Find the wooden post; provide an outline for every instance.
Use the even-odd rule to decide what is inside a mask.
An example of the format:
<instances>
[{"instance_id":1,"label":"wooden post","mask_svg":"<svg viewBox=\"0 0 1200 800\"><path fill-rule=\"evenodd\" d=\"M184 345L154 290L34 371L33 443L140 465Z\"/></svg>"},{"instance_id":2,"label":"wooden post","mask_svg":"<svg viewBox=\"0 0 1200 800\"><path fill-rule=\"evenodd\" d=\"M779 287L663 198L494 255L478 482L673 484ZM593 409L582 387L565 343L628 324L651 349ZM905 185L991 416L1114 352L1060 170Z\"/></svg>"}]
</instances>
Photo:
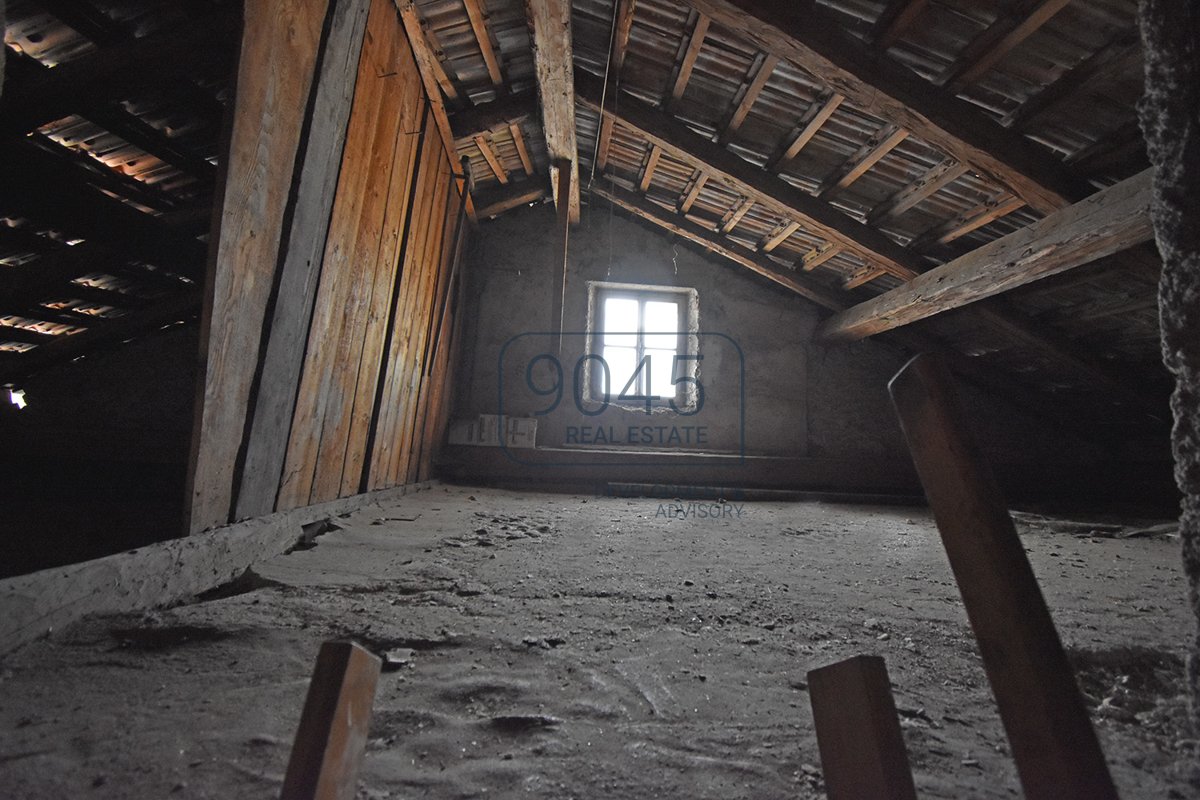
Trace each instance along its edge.
<instances>
[{"instance_id":1,"label":"wooden post","mask_svg":"<svg viewBox=\"0 0 1200 800\"><path fill-rule=\"evenodd\" d=\"M915 800L916 795L884 660L877 656L857 656L850 659L808 672L808 684L827 794L830 800L873 798L880 800Z\"/></svg>"},{"instance_id":2,"label":"wooden post","mask_svg":"<svg viewBox=\"0 0 1200 800\"><path fill-rule=\"evenodd\" d=\"M552 289L551 331L556 332L558 352L562 351L562 333L564 326L564 312L568 263L568 251L570 216L569 211L569 203L559 202L557 206L555 248L552 267L554 274ZM568 198L572 183L572 170L569 162L558 161L554 165L556 198Z\"/></svg>"},{"instance_id":3,"label":"wooden post","mask_svg":"<svg viewBox=\"0 0 1200 800\"><path fill-rule=\"evenodd\" d=\"M357 776L365 747L375 690L381 667L380 659L353 642L332 641L324 643L320 649L283 784L280 800L352 800L355 795Z\"/></svg>"},{"instance_id":4,"label":"wooden post","mask_svg":"<svg viewBox=\"0 0 1200 800\"><path fill-rule=\"evenodd\" d=\"M1100 800L1117 797L1111 777L1059 638L993 474L969 433L969 423L957 400L946 366L934 356L918 355L889 382L889 390L948 555L992 687L1027 799Z\"/></svg>"}]
</instances>

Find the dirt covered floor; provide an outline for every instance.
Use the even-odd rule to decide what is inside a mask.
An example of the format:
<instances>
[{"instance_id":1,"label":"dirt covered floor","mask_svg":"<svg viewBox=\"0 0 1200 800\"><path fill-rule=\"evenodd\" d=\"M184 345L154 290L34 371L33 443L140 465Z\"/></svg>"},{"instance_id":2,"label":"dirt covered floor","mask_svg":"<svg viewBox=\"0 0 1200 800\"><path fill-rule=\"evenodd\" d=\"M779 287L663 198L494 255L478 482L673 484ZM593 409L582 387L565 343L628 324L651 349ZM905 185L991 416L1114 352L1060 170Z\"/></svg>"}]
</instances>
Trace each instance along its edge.
<instances>
[{"instance_id":1,"label":"dirt covered floor","mask_svg":"<svg viewBox=\"0 0 1200 800\"><path fill-rule=\"evenodd\" d=\"M712 516L670 517L658 500L546 495L439 486L384 507L372 506L338 520L308 548L258 565L243 581L199 602L141 616L92 618L0 660L0 796L15 798L260 798L277 796L316 650L323 639L352 636L389 658L378 692L359 795L364 798L797 798L824 796L805 678L807 670L859 653L886 657L920 797L1019 797L1018 783L976 649L932 520L924 509L799 503L736 503ZM1123 798L1200 797L1192 771L1200 746L1186 722L1181 657L1190 627L1177 540L1141 519L1132 525L1074 523L1026 513L1019 518L1026 547L1073 661Z\"/></svg>"}]
</instances>

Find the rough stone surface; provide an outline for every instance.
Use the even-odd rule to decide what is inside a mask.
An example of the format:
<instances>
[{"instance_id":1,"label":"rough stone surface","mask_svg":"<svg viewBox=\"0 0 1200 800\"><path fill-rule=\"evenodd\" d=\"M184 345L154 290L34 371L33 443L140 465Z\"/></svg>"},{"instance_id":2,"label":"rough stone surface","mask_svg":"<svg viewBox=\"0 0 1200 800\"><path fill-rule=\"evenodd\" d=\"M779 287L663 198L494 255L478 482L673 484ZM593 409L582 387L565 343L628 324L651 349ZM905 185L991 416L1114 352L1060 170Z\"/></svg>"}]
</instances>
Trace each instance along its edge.
<instances>
[{"instance_id":1,"label":"rough stone surface","mask_svg":"<svg viewBox=\"0 0 1200 800\"><path fill-rule=\"evenodd\" d=\"M1159 290L1163 358L1167 368L1177 379L1171 402L1174 419L1172 439L1176 480L1182 494L1181 533L1184 569L1188 575L1192 608L1200 620L1200 10L1192 0L1142 0L1140 21L1146 59L1146 90L1139 111L1151 161L1156 169L1153 214L1158 246L1164 260ZM1200 720L1200 632L1195 637L1189 669L1194 715Z\"/></svg>"}]
</instances>

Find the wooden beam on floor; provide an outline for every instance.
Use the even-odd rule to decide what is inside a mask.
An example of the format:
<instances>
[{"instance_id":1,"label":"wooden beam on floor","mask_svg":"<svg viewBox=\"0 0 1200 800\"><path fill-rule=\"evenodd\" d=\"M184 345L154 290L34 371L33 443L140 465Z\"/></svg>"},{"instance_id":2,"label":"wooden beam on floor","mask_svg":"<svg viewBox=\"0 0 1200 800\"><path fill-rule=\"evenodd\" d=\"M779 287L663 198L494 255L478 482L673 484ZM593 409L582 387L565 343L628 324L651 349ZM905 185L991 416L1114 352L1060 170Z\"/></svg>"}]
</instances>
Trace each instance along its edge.
<instances>
[{"instance_id":1,"label":"wooden beam on floor","mask_svg":"<svg viewBox=\"0 0 1200 800\"><path fill-rule=\"evenodd\" d=\"M671 87L669 98L667 102L668 107L682 97L689 82L697 58L702 47L710 24L710 19L702 13L696 13L694 22L686 39L686 44L673 71L674 75L673 80L669 82Z\"/></svg>"},{"instance_id":2,"label":"wooden beam on floor","mask_svg":"<svg viewBox=\"0 0 1200 800\"><path fill-rule=\"evenodd\" d=\"M807 672L807 679L826 792L831 800L859 798L875 798L879 800L916 800L916 793L885 662L882 657L861 655Z\"/></svg>"},{"instance_id":3,"label":"wooden beam on floor","mask_svg":"<svg viewBox=\"0 0 1200 800\"><path fill-rule=\"evenodd\" d=\"M578 150L576 143L575 96L573 77L573 47L571 29L571 0L526 0L526 13L532 41L535 73L541 105L544 136L552 166L550 178L556 204L567 203L571 222L577 222L580 216ZM571 172L569 180L559 180L556 173L564 163ZM571 194L565 198L558 197L557 191L560 186L569 188Z\"/></svg>"},{"instance_id":4,"label":"wooden beam on floor","mask_svg":"<svg viewBox=\"0 0 1200 800\"><path fill-rule=\"evenodd\" d=\"M1070 0L1028 0L1018 3L1009 11L1002 15L971 41L957 59L940 75L934 80L935 84L957 92L976 81L1014 48L1035 32L1070 2Z\"/></svg>"},{"instance_id":5,"label":"wooden beam on floor","mask_svg":"<svg viewBox=\"0 0 1200 800\"><path fill-rule=\"evenodd\" d=\"M282 800L352 800L356 797L358 773L366 747L373 703L382 664L380 658L352 641L332 641L321 645L289 760L280 796Z\"/></svg>"},{"instance_id":6,"label":"wooden beam on floor","mask_svg":"<svg viewBox=\"0 0 1200 800\"><path fill-rule=\"evenodd\" d=\"M780 60L771 54L759 54L753 67L734 99L734 106L718 137L718 143L723 145L728 143L740 128Z\"/></svg>"},{"instance_id":7,"label":"wooden beam on floor","mask_svg":"<svg viewBox=\"0 0 1200 800\"><path fill-rule=\"evenodd\" d=\"M965 163L980 174L1006 186L1040 212L1049 213L1087 195L1091 189L1051 155L1014 132L1005 129L965 102L930 91L930 83L845 33L840 24L819 7L806 4L783 4L766 0L687 0L687 4L726 28L737 31L761 48L808 72L837 91L864 112L899 125L932 146Z\"/></svg>"},{"instance_id":8,"label":"wooden beam on floor","mask_svg":"<svg viewBox=\"0 0 1200 800\"><path fill-rule=\"evenodd\" d=\"M1149 217L1152 170L1148 170L1072 206L921 275L906 284L856 306L820 325L819 336L826 340L855 340L898 327L1004 292L1021 285L1062 272L1149 240L1153 234Z\"/></svg>"},{"instance_id":9,"label":"wooden beam on floor","mask_svg":"<svg viewBox=\"0 0 1200 800\"><path fill-rule=\"evenodd\" d=\"M627 190L598 183L591 189L591 193L608 200L633 215L693 242L787 288L827 309L837 310L845 307L845 302L837 292L799 272L784 267L768 257L743 246L680 214L676 214L649 199Z\"/></svg>"},{"instance_id":10,"label":"wooden beam on floor","mask_svg":"<svg viewBox=\"0 0 1200 800\"><path fill-rule=\"evenodd\" d=\"M463 0L469 21L483 58L490 78L494 88L498 91L504 90L505 83L499 57L492 43L491 36L487 26L487 15L480 0Z\"/></svg>"},{"instance_id":11,"label":"wooden beam on floor","mask_svg":"<svg viewBox=\"0 0 1200 800\"><path fill-rule=\"evenodd\" d=\"M989 464L970 432L979 422L967 419L944 364L931 356L917 356L889 382L889 391L933 513L988 675L1026 797L1038 800L1115 800L1117 796L1106 763L1057 632Z\"/></svg>"}]
</instances>

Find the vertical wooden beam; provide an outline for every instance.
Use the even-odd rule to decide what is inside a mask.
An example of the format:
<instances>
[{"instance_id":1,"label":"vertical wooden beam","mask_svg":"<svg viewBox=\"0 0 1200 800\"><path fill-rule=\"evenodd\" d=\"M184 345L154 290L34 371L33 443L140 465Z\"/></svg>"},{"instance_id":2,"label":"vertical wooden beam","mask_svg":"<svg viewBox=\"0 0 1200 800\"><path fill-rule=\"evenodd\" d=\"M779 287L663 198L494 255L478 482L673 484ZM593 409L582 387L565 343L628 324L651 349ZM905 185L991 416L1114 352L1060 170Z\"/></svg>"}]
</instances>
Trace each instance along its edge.
<instances>
[{"instance_id":1,"label":"vertical wooden beam","mask_svg":"<svg viewBox=\"0 0 1200 800\"><path fill-rule=\"evenodd\" d=\"M356 795L357 776L365 749L375 693L381 666L380 659L353 642L325 642L320 649L282 787L281 800L352 800Z\"/></svg>"},{"instance_id":2,"label":"vertical wooden beam","mask_svg":"<svg viewBox=\"0 0 1200 800\"><path fill-rule=\"evenodd\" d=\"M301 168L291 224L274 300L268 310L272 313L261 369L255 380L256 395L235 504L236 520L265 515L273 511L281 477L312 314L347 131L370 0L340 0L336 4L317 85L306 149L300 155Z\"/></svg>"},{"instance_id":3,"label":"vertical wooden beam","mask_svg":"<svg viewBox=\"0 0 1200 800\"><path fill-rule=\"evenodd\" d=\"M258 362L265 314L275 277L283 231L286 204L296 169L296 158L328 5L325 0L298 0L284 4L250 0L244 4L242 44L228 153L224 161L217 196L200 335L201 349L193 443L189 463L188 530L197 532L230 522L236 467L249 412L250 392Z\"/></svg>"},{"instance_id":4,"label":"vertical wooden beam","mask_svg":"<svg viewBox=\"0 0 1200 800\"><path fill-rule=\"evenodd\" d=\"M556 244L553 267L552 298L550 321L551 326L550 331L558 333L558 350L561 354L563 344L562 333L565 322L564 315L568 265L570 219L567 204L563 203L558 206L556 220ZM572 173L565 162L560 162L557 166L557 190L560 195L569 191Z\"/></svg>"},{"instance_id":5,"label":"vertical wooden beam","mask_svg":"<svg viewBox=\"0 0 1200 800\"><path fill-rule=\"evenodd\" d=\"M504 89L504 81L499 58L493 46L486 22L486 16L481 5L481 0L463 0L470 24L478 44L493 86L498 92Z\"/></svg>"},{"instance_id":6,"label":"vertical wooden beam","mask_svg":"<svg viewBox=\"0 0 1200 800\"><path fill-rule=\"evenodd\" d=\"M911 360L889 383L889 390L955 576L1003 722L1026 797L1036 800L1100 800L1117 797L1107 766L1049 612L990 467L971 435L971 425L958 401L946 366L934 357L922 355Z\"/></svg>"},{"instance_id":7,"label":"vertical wooden beam","mask_svg":"<svg viewBox=\"0 0 1200 800\"><path fill-rule=\"evenodd\" d=\"M718 143L724 145L736 134L778 63L779 59L771 54L760 54L757 58L757 68L752 70L752 75L743 84L735 98L735 105L731 112L726 124L718 137Z\"/></svg>"},{"instance_id":8,"label":"vertical wooden beam","mask_svg":"<svg viewBox=\"0 0 1200 800\"><path fill-rule=\"evenodd\" d=\"M533 165L523 134L520 123L518 122L509 123L509 130L512 137L524 170L527 176L533 175L534 171Z\"/></svg>"},{"instance_id":9,"label":"vertical wooden beam","mask_svg":"<svg viewBox=\"0 0 1200 800\"><path fill-rule=\"evenodd\" d=\"M823 778L829 800L916 800L916 794L884 659L879 656L860 656L807 672L811 705L821 758Z\"/></svg>"},{"instance_id":10,"label":"vertical wooden beam","mask_svg":"<svg viewBox=\"0 0 1200 800\"><path fill-rule=\"evenodd\" d=\"M671 85L670 98L667 102L668 106L681 98L685 91L710 24L710 19L702 13L697 13L694 25L688 38L687 43L676 70L675 78Z\"/></svg>"},{"instance_id":11,"label":"vertical wooden beam","mask_svg":"<svg viewBox=\"0 0 1200 800\"><path fill-rule=\"evenodd\" d=\"M642 171L642 175L639 184L639 191L645 193L649 188L662 153L662 148L656 144L652 144L646 158Z\"/></svg>"},{"instance_id":12,"label":"vertical wooden beam","mask_svg":"<svg viewBox=\"0 0 1200 800\"><path fill-rule=\"evenodd\" d=\"M573 73L573 53L570 0L525 0L527 19L531 34L535 71L541 103L543 126L547 148L551 161L551 183L556 204L567 203L571 222L578 222L580 214L579 187L575 116L575 95ZM565 163L571 174L567 181L558 180L556 172ZM568 187L571 193L565 198L557 197L558 186Z\"/></svg>"},{"instance_id":13,"label":"vertical wooden beam","mask_svg":"<svg viewBox=\"0 0 1200 800\"><path fill-rule=\"evenodd\" d=\"M508 174L495 153L486 139L483 135L475 135L473 140L498 181L502 184L508 184Z\"/></svg>"}]
</instances>

